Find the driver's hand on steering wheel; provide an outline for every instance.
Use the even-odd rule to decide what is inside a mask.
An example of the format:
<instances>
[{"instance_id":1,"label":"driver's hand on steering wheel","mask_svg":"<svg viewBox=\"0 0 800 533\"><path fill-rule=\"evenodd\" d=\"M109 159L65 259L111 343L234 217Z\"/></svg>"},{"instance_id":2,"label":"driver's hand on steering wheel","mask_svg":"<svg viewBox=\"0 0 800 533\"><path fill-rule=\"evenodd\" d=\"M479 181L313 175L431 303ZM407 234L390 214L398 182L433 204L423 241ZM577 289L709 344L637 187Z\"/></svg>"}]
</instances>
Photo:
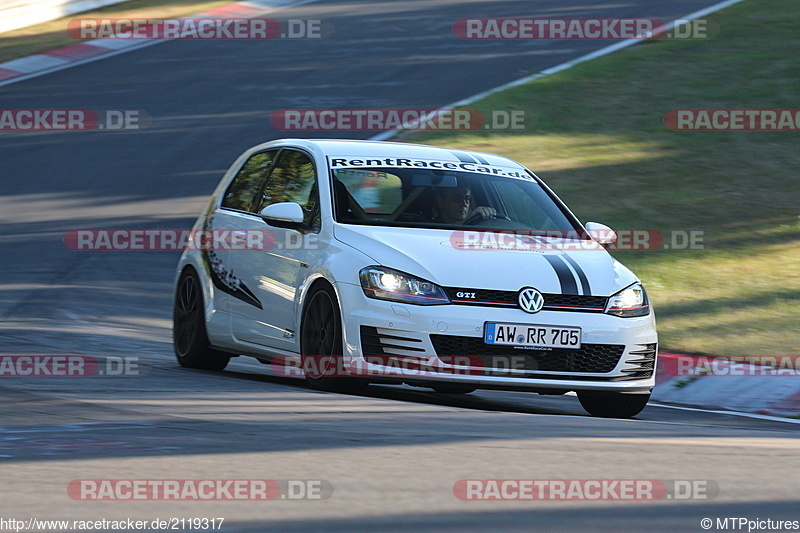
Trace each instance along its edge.
<instances>
[{"instance_id":1,"label":"driver's hand on steering wheel","mask_svg":"<svg viewBox=\"0 0 800 533\"><path fill-rule=\"evenodd\" d=\"M485 206L480 206L475 209L473 216L477 215L481 215L484 220L489 219L495 217L496 213L497 213L495 209L491 207Z\"/></svg>"}]
</instances>

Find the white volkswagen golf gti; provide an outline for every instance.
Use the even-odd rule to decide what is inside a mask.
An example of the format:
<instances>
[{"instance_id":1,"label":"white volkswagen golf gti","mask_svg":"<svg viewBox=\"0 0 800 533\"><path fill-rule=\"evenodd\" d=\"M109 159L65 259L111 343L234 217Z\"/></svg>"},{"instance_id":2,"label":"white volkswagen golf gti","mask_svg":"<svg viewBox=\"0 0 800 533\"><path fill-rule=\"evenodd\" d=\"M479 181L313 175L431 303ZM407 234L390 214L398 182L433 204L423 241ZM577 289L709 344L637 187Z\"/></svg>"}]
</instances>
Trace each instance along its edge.
<instances>
[{"instance_id":1,"label":"white volkswagen golf gti","mask_svg":"<svg viewBox=\"0 0 800 533\"><path fill-rule=\"evenodd\" d=\"M515 161L497 155L410 144L362 141L284 139L255 146L234 161L193 228L194 244L185 249L177 269L174 309L174 349L183 367L222 370L232 356L252 356L272 366L278 374L304 377L312 388L356 392L370 383L400 383L428 387L443 393L467 393L477 389L519 390L552 395L575 391L583 408L595 416L632 417L645 407L655 382L657 336L653 312L640 280L605 250L617 237L608 227L595 223L583 224L536 175Z\"/></svg>"}]
</instances>

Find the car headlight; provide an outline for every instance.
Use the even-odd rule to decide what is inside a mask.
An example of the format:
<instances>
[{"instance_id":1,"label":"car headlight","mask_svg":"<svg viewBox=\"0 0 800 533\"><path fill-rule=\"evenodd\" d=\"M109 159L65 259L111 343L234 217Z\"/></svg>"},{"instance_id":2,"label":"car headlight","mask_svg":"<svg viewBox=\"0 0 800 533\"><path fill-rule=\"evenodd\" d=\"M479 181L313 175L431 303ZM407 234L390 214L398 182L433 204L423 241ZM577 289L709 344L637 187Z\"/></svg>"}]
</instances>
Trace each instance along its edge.
<instances>
[{"instance_id":1,"label":"car headlight","mask_svg":"<svg viewBox=\"0 0 800 533\"><path fill-rule=\"evenodd\" d=\"M649 315L650 309L648 298L643 286L639 283L635 283L610 297L604 313L622 317L635 317L644 316Z\"/></svg>"},{"instance_id":2,"label":"car headlight","mask_svg":"<svg viewBox=\"0 0 800 533\"><path fill-rule=\"evenodd\" d=\"M361 270L359 276L362 288L366 296L372 298L422 305L450 304L450 300L443 289L434 283L392 269L375 266L370 266Z\"/></svg>"}]
</instances>

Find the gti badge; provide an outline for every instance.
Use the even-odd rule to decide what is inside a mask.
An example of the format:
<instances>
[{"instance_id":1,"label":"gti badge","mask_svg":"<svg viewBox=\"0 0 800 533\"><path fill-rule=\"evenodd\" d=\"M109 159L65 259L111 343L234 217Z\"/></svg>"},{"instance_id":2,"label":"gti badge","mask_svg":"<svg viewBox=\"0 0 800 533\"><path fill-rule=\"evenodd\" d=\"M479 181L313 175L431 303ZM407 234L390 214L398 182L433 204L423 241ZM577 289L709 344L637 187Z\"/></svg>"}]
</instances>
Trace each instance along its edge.
<instances>
[{"instance_id":1,"label":"gti badge","mask_svg":"<svg viewBox=\"0 0 800 533\"><path fill-rule=\"evenodd\" d=\"M520 291L518 298L518 303L523 310L529 313L536 313L541 310L544 304L544 296L537 290L530 287L526 287Z\"/></svg>"}]
</instances>

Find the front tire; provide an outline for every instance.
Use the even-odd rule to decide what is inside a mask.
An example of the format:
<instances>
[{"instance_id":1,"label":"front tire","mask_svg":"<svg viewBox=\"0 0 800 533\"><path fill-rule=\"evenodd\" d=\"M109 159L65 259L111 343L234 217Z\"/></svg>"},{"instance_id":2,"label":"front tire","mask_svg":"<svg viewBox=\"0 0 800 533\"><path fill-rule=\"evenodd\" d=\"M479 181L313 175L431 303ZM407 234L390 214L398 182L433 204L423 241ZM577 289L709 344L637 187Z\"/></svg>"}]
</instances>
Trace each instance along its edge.
<instances>
[{"instance_id":1,"label":"front tire","mask_svg":"<svg viewBox=\"0 0 800 533\"><path fill-rule=\"evenodd\" d=\"M630 418L640 413L646 406L650 398L650 394L632 394L612 393L578 392L578 398L583 408L590 414L594 416L608 418Z\"/></svg>"},{"instance_id":2,"label":"front tire","mask_svg":"<svg viewBox=\"0 0 800 533\"><path fill-rule=\"evenodd\" d=\"M301 321L300 344L303 370L307 382L312 389L319 390L350 393L363 392L369 384L364 380L343 376L346 372L343 366L343 345L341 312L333 288L326 284L320 284L311 290L304 308Z\"/></svg>"},{"instance_id":3,"label":"front tire","mask_svg":"<svg viewBox=\"0 0 800 533\"><path fill-rule=\"evenodd\" d=\"M174 302L173 321L173 341L174 351L179 364L183 367L219 371L224 369L230 360L230 356L211 348L208 338L206 329L202 289L199 278L193 269L186 269L179 280Z\"/></svg>"}]
</instances>

